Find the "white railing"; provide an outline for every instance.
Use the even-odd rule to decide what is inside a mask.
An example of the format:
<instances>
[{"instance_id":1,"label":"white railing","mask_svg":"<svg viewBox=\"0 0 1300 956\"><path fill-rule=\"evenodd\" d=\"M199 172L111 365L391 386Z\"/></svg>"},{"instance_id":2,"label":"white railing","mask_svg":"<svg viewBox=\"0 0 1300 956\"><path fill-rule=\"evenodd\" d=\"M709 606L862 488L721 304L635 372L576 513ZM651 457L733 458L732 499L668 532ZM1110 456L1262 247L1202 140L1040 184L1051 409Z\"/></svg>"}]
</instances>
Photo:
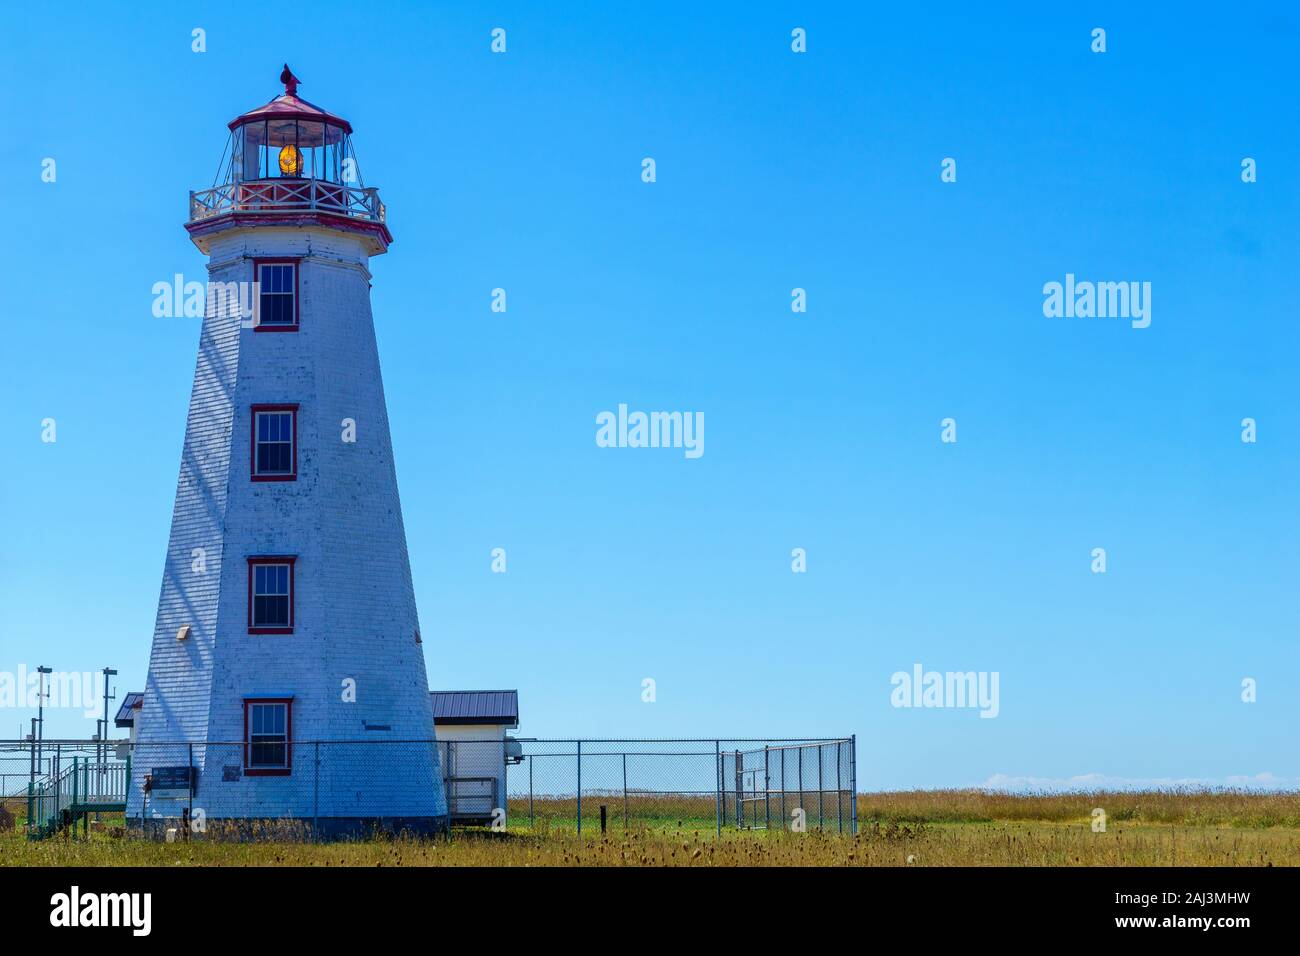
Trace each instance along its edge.
<instances>
[{"instance_id":1,"label":"white railing","mask_svg":"<svg viewBox=\"0 0 1300 956\"><path fill-rule=\"evenodd\" d=\"M379 223L385 222L386 211L375 188L355 187L312 179L299 180L274 179L229 183L205 190L190 193L190 223L230 213L274 214L305 212L322 212Z\"/></svg>"}]
</instances>

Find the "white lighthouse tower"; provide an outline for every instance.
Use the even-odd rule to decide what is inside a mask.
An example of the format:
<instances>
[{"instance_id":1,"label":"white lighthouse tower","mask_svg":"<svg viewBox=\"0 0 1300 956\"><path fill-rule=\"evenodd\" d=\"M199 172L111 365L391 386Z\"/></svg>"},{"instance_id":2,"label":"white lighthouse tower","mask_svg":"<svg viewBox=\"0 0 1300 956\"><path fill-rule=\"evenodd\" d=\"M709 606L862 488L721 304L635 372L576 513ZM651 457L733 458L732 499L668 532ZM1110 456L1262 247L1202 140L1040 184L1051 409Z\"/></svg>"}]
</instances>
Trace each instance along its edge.
<instances>
[{"instance_id":1,"label":"white lighthouse tower","mask_svg":"<svg viewBox=\"0 0 1300 956\"><path fill-rule=\"evenodd\" d=\"M447 814L369 298L369 259L386 251L392 239L377 191L362 184L349 123L303 100L286 64L283 94L230 122L228 157L215 188L192 193L187 231L209 261L209 300L201 336L127 808L128 820L142 822L199 813L207 823L292 818L325 835L375 826L423 833L443 828Z\"/></svg>"}]
</instances>

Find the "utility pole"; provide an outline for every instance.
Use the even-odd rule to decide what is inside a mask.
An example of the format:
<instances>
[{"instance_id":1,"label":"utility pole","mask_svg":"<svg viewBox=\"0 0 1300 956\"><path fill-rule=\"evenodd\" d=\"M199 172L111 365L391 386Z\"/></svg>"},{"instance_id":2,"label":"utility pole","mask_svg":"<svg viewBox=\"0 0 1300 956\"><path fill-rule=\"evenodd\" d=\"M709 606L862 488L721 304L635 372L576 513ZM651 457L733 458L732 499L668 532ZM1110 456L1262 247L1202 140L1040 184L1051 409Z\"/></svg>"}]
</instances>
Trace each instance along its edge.
<instances>
[{"instance_id":1,"label":"utility pole","mask_svg":"<svg viewBox=\"0 0 1300 956\"><path fill-rule=\"evenodd\" d=\"M99 735L98 774L101 794L106 782L108 753L109 702L116 697L110 690L111 677L116 676L118 672L114 669L105 666L102 671L104 678L104 715ZM101 818L98 811L95 816L96 822L100 822Z\"/></svg>"},{"instance_id":2,"label":"utility pole","mask_svg":"<svg viewBox=\"0 0 1300 956\"><path fill-rule=\"evenodd\" d=\"M109 721L109 702L116 697L110 691L110 678L116 676L118 672L114 669L106 667L102 671L104 678L104 715L99 736L102 746L103 753L99 757L101 765L107 762L107 745Z\"/></svg>"},{"instance_id":3,"label":"utility pole","mask_svg":"<svg viewBox=\"0 0 1300 956\"><path fill-rule=\"evenodd\" d=\"M52 668L44 666L38 666L38 707L36 749L36 762L39 768L42 757L42 745L44 733L43 724L43 709L44 701L49 692L45 689L45 675L52 674Z\"/></svg>"}]
</instances>

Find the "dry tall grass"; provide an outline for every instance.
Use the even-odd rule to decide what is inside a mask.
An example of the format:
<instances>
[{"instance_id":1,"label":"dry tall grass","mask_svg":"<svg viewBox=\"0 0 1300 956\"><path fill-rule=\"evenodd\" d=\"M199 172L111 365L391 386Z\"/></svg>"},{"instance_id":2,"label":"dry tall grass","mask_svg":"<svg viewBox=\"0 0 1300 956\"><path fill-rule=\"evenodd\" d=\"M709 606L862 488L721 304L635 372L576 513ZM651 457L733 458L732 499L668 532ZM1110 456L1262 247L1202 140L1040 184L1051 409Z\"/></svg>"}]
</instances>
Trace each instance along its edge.
<instances>
[{"instance_id":1,"label":"dry tall grass","mask_svg":"<svg viewBox=\"0 0 1300 956\"><path fill-rule=\"evenodd\" d=\"M1192 865L1247 866L1300 865L1300 794L1188 791L1013 795L978 791L924 791L859 795L860 832L856 837L815 831L799 833L726 830L718 840L706 807L683 803L681 819L656 819L648 826L618 827L603 837L585 828L581 838L566 821L575 808L560 803L539 815L537 832L524 832L516 814L513 833L461 832L450 840L423 841L383 839L321 844L269 841L164 843L121 836L119 827L91 833L87 840L66 836L30 843L19 833L0 834L0 865L394 866L1085 866ZM1106 811L1106 832L1093 832L1091 811L1098 806Z\"/></svg>"},{"instance_id":2,"label":"dry tall grass","mask_svg":"<svg viewBox=\"0 0 1300 956\"><path fill-rule=\"evenodd\" d=\"M140 840L114 840L97 834L87 841L58 838L36 843L11 839L0 842L0 865L87 866L851 866L1166 866L1300 866L1300 840L1295 830L1282 829L1195 828L1122 824L1096 834L1085 825L1014 823L921 825L905 824L868 825L855 837L816 833L726 834L719 840L710 832L641 831L579 838L575 835L461 834L451 841L372 840L352 843L316 844L191 842L171 844Z\"/></svg>"},{"instance_id":3,"label":"dry tall grass","mask_svg":"<svg viewBox=\"0 0 1300 956\"><path fill-rule=\"evenodd\" d=\"M1089 820L1095 807L1104 809L1108 823L1129 822L1172 824L1187 826L1276 827L1300 828L1300 792L1264 793L1236 790L1211 790L1189 788L1139 792L1113 791L1015 794L977 790L904 791L858 795L858 820L940 823L963 823L1005 821L1071 822Z\"/></svg>"}]
</instances>

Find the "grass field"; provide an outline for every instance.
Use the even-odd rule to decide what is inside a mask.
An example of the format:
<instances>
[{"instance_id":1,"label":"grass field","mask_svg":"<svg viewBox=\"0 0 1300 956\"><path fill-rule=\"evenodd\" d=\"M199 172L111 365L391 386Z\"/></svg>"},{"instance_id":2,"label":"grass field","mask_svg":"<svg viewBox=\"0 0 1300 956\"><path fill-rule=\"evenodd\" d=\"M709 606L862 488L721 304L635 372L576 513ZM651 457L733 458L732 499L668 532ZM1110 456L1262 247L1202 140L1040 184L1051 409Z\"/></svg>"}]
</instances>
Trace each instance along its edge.
<instances>
[{"instance_id":1,"label":"grass field","mask_svg":"<svg viewBox=\"0 0 1300 956\"><path fill-rule=\"evenodd\" d=\"M569 824L570 806L534 806L536 829L520 828L516 807L510 832L458 831L452 840L421 841L388 839L322 844L277 841L160 843L114 835L111 826L84 839L63 837L29 843L18 830L0 835L0 865L304 865L343 866L514 865L522 866L685 865L741 866L760 865L937 866L960 865L1107 866L1159 865L1300 866L1300 794L1257 794L1229 791L1181 791L1037 795L1013 795L975 791L917 791L858 795L859 836L812 831L800 833L725 830L717 839L712 817L700 812L682 812L680 821L661 814L645 826L633 823L626 831L612 814L610 832L603 837L586 829L579 838ZM1093 831L1093 808L1106 811L1106 832ZM704 809L683 805L683 811Z\"/></svg>"}]
</instances>

